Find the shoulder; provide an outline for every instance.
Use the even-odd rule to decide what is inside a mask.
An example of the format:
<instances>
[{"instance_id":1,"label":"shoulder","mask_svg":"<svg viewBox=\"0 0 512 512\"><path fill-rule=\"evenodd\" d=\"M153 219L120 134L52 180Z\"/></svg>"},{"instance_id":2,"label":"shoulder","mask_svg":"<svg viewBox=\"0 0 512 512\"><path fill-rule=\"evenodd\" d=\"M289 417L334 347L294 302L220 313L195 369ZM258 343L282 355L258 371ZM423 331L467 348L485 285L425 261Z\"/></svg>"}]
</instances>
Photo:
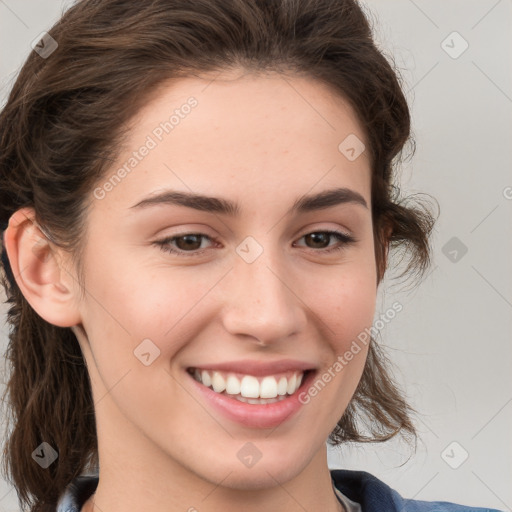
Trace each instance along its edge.
<instances>
[{"instance_id":1,"label":"shoulder","mask_svg":"<svg viewBox=\"0 0 512 512\"><path fill-rule=\"evenodd\" d=\"M424 501L402 498L399 493L373 475L364 471L340 470L330 470L332 479L336 488L350 499L360 504L364 512L462 512L500 512L495 509L474 507L441 501Z\"/></svg>"},{"instance_id":2,"label":"shoulder","mask_svg":"<svg viewBox=\"0 0 512 512\"><path fill-rule=\"evenodd\" d=\"M96 489L99 481L99 476L94 474L92 475L81 475L75 478L67 487L57 503L56 512L80 512L83 505Z\"/></svg>"}]
</instances>

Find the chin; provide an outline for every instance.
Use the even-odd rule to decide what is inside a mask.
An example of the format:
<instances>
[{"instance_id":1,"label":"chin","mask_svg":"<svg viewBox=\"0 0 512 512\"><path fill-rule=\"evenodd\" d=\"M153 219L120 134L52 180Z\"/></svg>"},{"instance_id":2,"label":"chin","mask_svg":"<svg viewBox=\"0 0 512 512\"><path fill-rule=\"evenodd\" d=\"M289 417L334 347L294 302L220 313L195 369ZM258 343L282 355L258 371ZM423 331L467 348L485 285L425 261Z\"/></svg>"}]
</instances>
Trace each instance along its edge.
<instances>
[{"instance_id":1,"label":"chin","mask_svg":"<svg viewBox=\"0 0 512 512\"><path fill-rule=\"evenodd\" d=\"M211 475L214 483L218 484L219 475L229 475L222 482L222 486L227 488L239 490L254 491L275 487L282 483L289 481L299 474L307 463L307 461L297 460L277 460L275 456L267 458L264 462L263 457L252 467L245 467L242 463L238 463L227 465L220 467Z\"/></svg>"},{"instance_id":2,"label":"chin","mask_svg":"<svg viewBox=\"0 0 512 512\"><path fill-rule=\"evenodd\" d=\"M258 472L253 473L254 468L251 469L234 471L222 482L222 486L232 489L250 491L257 491L275 487L282 483L291 479L295 475L286 476L284 475L289 473L289 468L283 468L282 471L276 470L266 470L262 467Z\"/></svg>"}]
</instances>

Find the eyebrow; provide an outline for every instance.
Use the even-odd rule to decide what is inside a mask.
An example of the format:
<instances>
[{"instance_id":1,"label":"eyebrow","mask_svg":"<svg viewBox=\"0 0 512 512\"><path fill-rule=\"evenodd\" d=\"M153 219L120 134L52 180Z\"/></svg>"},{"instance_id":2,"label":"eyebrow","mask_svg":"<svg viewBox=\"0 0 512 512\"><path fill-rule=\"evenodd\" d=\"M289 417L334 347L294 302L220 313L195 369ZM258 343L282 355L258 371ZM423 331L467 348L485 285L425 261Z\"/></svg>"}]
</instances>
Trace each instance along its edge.
<instances>
[{"instance_id":1,"label":"eyebrow","mask_svg":"<svg viewBox=\"0 0 512 512\"><path fill-rule=\"evenodd\" d=\"M240 214L241 210L239 204L226 199L170 190L166 190L158 194L149 196L129 208L136 209L159 205L174 205L186 207L201 211L223 214L230 216L236 216ZM293 205L287 213L304 213L329 208L337 205L349 203L358 204L368 209L367 203L363 196L356 191L346 188L335 188L337 189L326 190L313 195L303 196L295 201Z\"/></svg>"}]
</instances>

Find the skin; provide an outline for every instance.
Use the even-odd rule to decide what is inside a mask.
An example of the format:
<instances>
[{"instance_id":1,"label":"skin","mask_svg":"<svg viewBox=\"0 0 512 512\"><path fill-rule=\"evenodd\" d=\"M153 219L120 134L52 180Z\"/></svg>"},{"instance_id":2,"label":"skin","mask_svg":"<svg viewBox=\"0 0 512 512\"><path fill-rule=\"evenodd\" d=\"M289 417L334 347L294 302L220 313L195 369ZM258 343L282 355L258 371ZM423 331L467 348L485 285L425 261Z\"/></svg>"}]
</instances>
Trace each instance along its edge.
<instances>
[{"instance_id":1,"label":"skin","mask_svg":"<svg viewBox=\"0 0 512 512\"><path fill-rule=\"evenodd\" d=\"M350 162L337 148L350 133L364 141L364 133L352 108L326 86L308 78L274 74L256 75L234 70L200 78L188 78L163 86L136 116L122 153L105 177L110 177L172 111L194 95L199 105L139 163L137 167L100 200L92 196L87 221L87 241L84 254L85 296L81 298L76 273L67 254L48 242L33 221L33 209L26 208L13 214L5 237L9 258L21 290L34 309L51 324L74 328L88 366L95 404L101 470L98 489L84 507L84 512L138 510L262 511L342 510L333 492L327 464L326 439L345 410L360 379L367 353L365 346L297 415L273 429L248 428L228 420L201 402L185 372L186 367L243 359L270 361L287 358L309 361L324 373L374 319L377 289L371 209L351 202L303 214L285 215L299 197L343 186L359 192L370 206L371 171L367 152ZM140 200L165 188L237 200L242 210L238 218L171 205L131 209ZM200 233L212 238L199 239L201 256L189 257L165 253L153 241L185 233ZM325 249L342 245L334 236L316 244L305 235L332 228L353 235L357 241L329 254ZM264 248L262 254L250 265L236 253L236 247L250 235ZM147 367L133 353L143 339L151 339L161 354ZM249 440L263 454L251 469L242 464L236 454ZM177 251L186 246L173 244Z\"/></svg>"}]
</instances>

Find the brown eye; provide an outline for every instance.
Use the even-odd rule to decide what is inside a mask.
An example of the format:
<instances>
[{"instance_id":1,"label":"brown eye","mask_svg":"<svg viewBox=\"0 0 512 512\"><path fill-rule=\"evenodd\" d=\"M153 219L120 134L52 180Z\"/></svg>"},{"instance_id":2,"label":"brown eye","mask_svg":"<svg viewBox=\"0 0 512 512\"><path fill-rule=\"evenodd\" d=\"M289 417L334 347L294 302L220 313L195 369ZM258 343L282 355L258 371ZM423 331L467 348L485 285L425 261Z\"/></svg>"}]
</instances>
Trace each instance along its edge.
<instances>
[{"instance_id":1,"label":"brown eye","mask_svg":"<svg viewBox=\"0 0 512 512\"><path fill-rule=\"evenodd\" d=\"M317 249L321 252L328 253L346 248L347 246L356 242L355 238L345 233L329 230L319 231L310 233L303 236L307 244L307 247L313 249ZM329 247L329 243L332 238L338 239L339 245Z\"/></svg>"},{"instance_id":2,"label":"brown eye","mask_svg":"<svg viewBox=\"0 0 512 512\"><path fill-rule=\"evenodd\" d=\"M175 237L176 245L180 250L197 250L201 248L201 241L202 235L190 234L182 236Z\"/></svg>"},{"instance_id":3,"label":"brown eye","mask_svg":"<svg viewBox=\"0 0 512 512\"><path fill-rule=\"evenodd\" d=\"M191 256L202 255L204 247L201 247L202 240L205 239L215 242L216 241L207 235L198 233L185 233L187 234L178 235L170 237L154 242L158 246L165 252L185 256Z\"/></svg>"},{"instance_id":4,"label":"brown eye","mask_svg":"<svg viewBox=\"0 0 512 512\"><path fill-rule=\"evenodd\" d=\"M329 245L329 240L330 242L331 235L324 232L318 232L305 235L305 240L313 243L313 248L317 248L319 249L324 248Z\"/></svg>"}]
</instances>

